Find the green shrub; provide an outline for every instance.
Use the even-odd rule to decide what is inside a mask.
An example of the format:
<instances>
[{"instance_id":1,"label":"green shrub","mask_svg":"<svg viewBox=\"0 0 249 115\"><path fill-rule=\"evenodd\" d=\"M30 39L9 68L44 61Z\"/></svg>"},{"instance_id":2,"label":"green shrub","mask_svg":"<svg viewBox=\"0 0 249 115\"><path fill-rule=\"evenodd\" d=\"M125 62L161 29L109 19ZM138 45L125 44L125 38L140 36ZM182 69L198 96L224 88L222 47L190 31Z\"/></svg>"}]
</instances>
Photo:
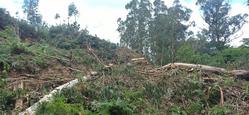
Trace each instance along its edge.
<instances>
[{"instance_id":1,"label":"green shrub","mask_svg":"<svg viewBox=\"0 0 249 115\"><path fill-rule=\"evenodd\" d=\"M2 61L0 65L2 66L0 70L1 70L0 73L0 113L3 112L7 112L13 109L14 108L16 93L6 88L7 86L6 87L7 83L7 80L6 80L8 76L9 66L9 65L3 62Z\"/></svg>"},{"instance_id":2,"label":"green shrub","mask_svg":"<svg viewBox=\"0 0 249 115\"><path fill-rule=\"evenodd\" d=\"M249 93L249 84L247 84L245 90L247 91L245 91L248 95Z\"/></svg>"},{"instance_id":3,"label":"green shrub","mask_svg":"<svg viewBox=\"0 0 249 115\"><path fill-rule=\"evenodd\" d=\"M14 106L15 102L15 97L16 97L15 93L5 88L0 88L0 112L3 111L3 112L7 112L13 109L15 105Z\"/></svg>"},{"instance_id":4,"label":"green shrub","mask_svg":"<svg viewBox=\"0 0 249 115\"><path fill-rule=\"evenodd\" d=\"M111 101L110 102L106 102L96 103L93 105L96 111L94 112L99 114L102 115L132 115L133 111L126 102L119 99Z\"/></svg>"},{"instance_id":5,"label":"green shrub","mask_svg":"<svg viewBox=\"0 0 249 115\"><path fill-rule=\"evenodd\" d=\"M215 106L210 109L210 113L216 115L227 115L230 111L231 110L225 107L220 106L216 105L218 106Z\"/></svg>"},{"instance_id":6,"label":"green shrub","mask_svg":"<svg viewBox=\"0 0 249 115\"><path fill-rule=\"evenodd\" d=\"M174 107L171 107L170 112L171 115L186 115L188 114L184 111L186 110L184 110L180 107L176 106L172 106Z\"/></svg>"},{"instance_id":7,"label":"green shrub","mask_svg":"<svg viewBox=\"0 0 249 115\"><path fill-rule=\"evenodd\" d=\"M65 102L65 98L63 97L56 96L54 100L55 101L49 102L45 102L39 105L37 112L37 115L77 115L82 112L84 112L83 108L79 105L75 104L68 104Z\"/></svg>"}]
</instances>

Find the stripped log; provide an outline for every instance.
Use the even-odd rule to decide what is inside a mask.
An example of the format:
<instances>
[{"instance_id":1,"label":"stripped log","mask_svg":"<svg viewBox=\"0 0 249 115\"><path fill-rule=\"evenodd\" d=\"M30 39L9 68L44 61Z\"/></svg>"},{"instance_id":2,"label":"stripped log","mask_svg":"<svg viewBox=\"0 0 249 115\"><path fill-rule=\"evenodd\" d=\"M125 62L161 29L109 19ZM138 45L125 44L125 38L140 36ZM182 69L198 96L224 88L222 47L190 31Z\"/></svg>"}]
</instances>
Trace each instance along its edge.
<instances>
[{"instance_id":1,"label":"stripped log","mask_svg":"<svg viewBox=\"0 0 249 115\"><path fill-rule=\"evenodd\" d=\"M249 71L243 70L234 70L230 71L231 74L236 75L237 78L239 79L243 79L249 81Z\"/></svg>"},{"instance_id":2,"label":"stripped log","mask_svg":"<svg viewBox=\"0 0 249 115\"><path fill-rule=\"evenodd\" d=\"M144 60L146 59L143 57L141 58L135 58L131 59L131 61L135 61Z\"/></svg>"},{"instance_id":3,"label":"stripped log","mask_svg":"<svg viewBox=\"0 0 249 115\"><path fill-rule=\"evenodd\" d=\"M247 70L232 70L230 71L223 68L222 68L211 66L196 64L180 63L172 63L168 64L159 68L156 69L159 70L160 70L172 68L178 68L176 67L181 68L191 69L195 68L193 69L198 69L202 71L207 72L218 74L230 74L234 76L238 79L249 80L249 71Z\"/></svg>"},{"instance_id":4,"label":"stripped log","mask_svg":"<svg viewBox=\"0 0 249 115\"><path fill-rule=\"evenodd\" d=\"M62 89L66 88L70 88L77 84L79 81L80 80L77 79L73 80L56 88L54 89L56 90L54 90L47 95L46 95L36 103L30 107L28 108L24 111L18 114L21 115L35 115L37 109L40 103L51 101L53 100L53 95L55 95L55 94L60 92ZM87 79L85 76L84 79Z\"/></svg>"},{"instance_id":5,"label":"stripped log","mask_svg":"<svg viewBox=\"0 0 249 115\"><path fill-rule=\"evenodd\" d=\"M171 68L175 68L177 67L182 68L186 68L193 69L191 68L198 69L209 72L216 73L228 73L228 71L226 69L217 67L210 66L197 64L180 63L179 63L172 63L168 64L159 68L160 69Z\"/></svg>"}]
</instances>

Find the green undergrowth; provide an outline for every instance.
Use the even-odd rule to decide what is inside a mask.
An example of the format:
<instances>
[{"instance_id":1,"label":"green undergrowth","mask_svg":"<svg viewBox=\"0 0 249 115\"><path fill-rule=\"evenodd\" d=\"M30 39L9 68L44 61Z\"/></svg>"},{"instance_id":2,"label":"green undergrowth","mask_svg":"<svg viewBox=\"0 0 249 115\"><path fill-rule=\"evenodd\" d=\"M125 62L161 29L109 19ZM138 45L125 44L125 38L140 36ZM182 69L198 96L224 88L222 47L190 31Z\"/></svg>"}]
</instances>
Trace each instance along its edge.
<instances>
[{"instance_id":1,"label":"green undergrowth","mask_svg":"<svg viewBox=\"0 0 249 115\"><path fill-rule=\"evenodd\" d=\"M0 60L2 63L6 63L10 65L10 69L13 70L20 72L24 72L32 74L36 74L40 72L42 70L54 64L53 62L58 62L65 66L80 65L80 64L86 66L90 68L93 68L99 66L98 62L90 55L86 53L84 49L73 49L69 50L57 48L50 45L44 41L36 42L29 42L21 41L17 36L14 29L10 27L2 31L0 31Z\"/></svg>"},{"instance_id":2,"label":"green undergrowth","mask_svg":"<svg viewBox=\"0 0 249 115\"><path fill-rule=\"evenodd\" d=\"M16 71L30 73L34 74L38 72L42 69L47 68L49 65L50 56L55 55L54 50L53 48L48 46L49 45L43 44L29 43L21 42L19 38L15 35L15 31L11 28L7 28L6 30L0 32L0 41L1 39L0 47L1 49L0 54L0 58L2 63L6 63L10 65L10 69Z\"/></svg>"},{"instance_id":3,"label":"green undergrowth","mask_svg":"<svg viewBox=\"0 0 249 115\"><path fill-rule=\"evenodd\" d=\"M162 114L181 115L204 114L224 115L227 114L242 114L248 111L242 108L237 109L232 105L237 104L248 103L249 96L247 92L249 86L245 82L237 81L228 75L223 75L209 74L209 76L218 80L216 82L203 80L204 73L199 71L187 72L185 70L175 69L167 71L165 75L154 77L140 75L130 67L124 66L120 66L113 69L113 74L102 76L95 80L81 83L71 89L64 89L53 102L42 104L39 108L52 107L48 110L56 110L58 107L63 106L65 110L61 107L60 111L66 111L68 105L75 105L80 106L73 109L79 110L75 113L107 115L114 115L118 114L122 115L139 114ZM220 96L221 98L220 88L222 88L224 95L224 104L220 106ZM64 101L60 106L55 106L57 99L63 97ZM243 89L238 88L233 91L228 91L230 87L235 88L239 86ZM241 92L236 97L232 97L233 92ZM52 114L56 114L57 111L48 111ZM43 113L40 108L39 113ZM131 74L128 74L130 70ZM74 114L73 112L68 114Z\"/></svg>"},{"instance_id":4,"label":"green undergrowth","mask_svg":"<svg viewBox=\"0 0 249 115\"><path fill-rule=\"evenodd\" d=\"M100 64L90 55L86 53L84 49L73 49L69 50L57 48L48 44L44 41L35 42L22 40L16 35L15 29L11 27L8 27L4 30L0 31L0 115L2 111L4 113L13 111L15 105L15 101L19 96L23 96L28 91L24 90L18 90L14 91L11 87L7 81L10 72L16 73L17 75L22 74L26 74L35 75L39 76L40 73L45 70L52 66L57 65L61 65L67 67L74 67L80 65L89 68L101 68ZM16 77L18 76L13 76Z\"/></svg>"}]
</instances>

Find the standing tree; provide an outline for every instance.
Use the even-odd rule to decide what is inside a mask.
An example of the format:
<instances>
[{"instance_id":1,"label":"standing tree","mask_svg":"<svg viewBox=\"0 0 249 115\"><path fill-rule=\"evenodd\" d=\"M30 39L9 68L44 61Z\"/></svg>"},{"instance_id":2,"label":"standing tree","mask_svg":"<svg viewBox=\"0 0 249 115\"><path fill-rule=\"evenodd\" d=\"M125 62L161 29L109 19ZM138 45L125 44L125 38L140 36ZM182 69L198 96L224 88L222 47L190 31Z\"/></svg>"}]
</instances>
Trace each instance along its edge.
<instances>
[{"instance_id":1,"label":"standing tree","mask_svg":"<svg viewBox=\"0 0 249 115\"><path fill-rule=\"evenodd\" d=\"M118 25L119 23L118 31L120 32L121 38L120 43L121 41L121 46L127 46L138 51L143 52L147 57L149 54L149 41L150 37L149 34L149 29L151 18L152 6L149 0L141 0L140 2L137 0L132 0L132 1L125 6L125 7L129 12L127 16L125 21L122 21L120 17L118 20Z\"/></svg>"},{"instance_id":2,"label":"standing tree","mask_svg":"<svg viewBox=\"0 0 249 115\"><path fill-rule=\"evenodd\" d=\"M189 21L190 15L192 11L189 9L184 7L180 4L179 0L175 0L172 7L167 8L161 0L156 0L154 3L155 8L154 9L154 20L153 20L151 25L152 37L151 42L153 42L152 51L154 55L157 63L162 65L169 62L174 62L175 60L177 49L178 49L181 42L185 40L187 34L187 30L189 26L185 22Z\"/></svg>"},{"instance_id":3,"label":"standing tree","mask_svg":"<svg viewBox=\"0 0 249 115\"><path fill-rule=\"evenodd\" d=\"M56 20L60 18L60 16L57 12L55 15L55 18Z\"/></svg>"},{"instance_id":4,"label":"standing tree","mask_svg":"<svg viewBox=\"0 0 249 115\"><path fill-rule=\"evenodd\" d=\"M23 9L25 14L26 12L27 16L27 20L28 20L30 24L37 26L41 25L42 23L42 17L38 12L38 8L39 0L24 0Z\"/></svg>"},{"instance_id":5,"label":"standing tree","mask_svg":"<svg viewBox=\"0 0 249 115\"><path fill-rule=\"evenodd\" d=\"M209 43L209 49L220 50L224 49L225 48L227 43L228 43L232 40L231 36L237 33L242 27L246 22L245 18L249 15L245 14L240 14L233 16L229 16L229 11L231 10L231 6L227 0L198 0L197 3L199 5L202 12L202 16L204 20L208 25L208 28L202 30L202 34L208 39Z\"/></svg>"},{"instance_id":6,"label":"standing tree","mask_svg":"<svg viewBox=\"0 0 249 115\"><path fill-rule=\"evenodd\" d=\"M149 51L150 47L150 34L149 29L152 16L151 14L152 10L152 5L149 0L141 0L139 4L138 15L138 26L137 30L138 34L138 50L144 53L144 55L150 57Z\"/></svg>"},{"instance_id":7,"label":"standing tree","mask_svg":"<svg viewBox=\"0 0 249 115\"><path fill-rule=\"evenodd\" d=\"M68 19L69 21L70 17L74 16L75 20L75 22L77 22L76 19L79 14L79 10L78 12L76 5L73 3L71 3L68 7Z\"/></svg>"},{"instance_id":8,"label":"standing tree","mask_svg":"<svg viewBox=\"0 0 249 115\"><path fill-rule=\"evenodd\" d=\"M130 11L129 12L127 16L125 21L122 21L120 17L118 20L118 30L120 33L121 38L120 41L120 45L123 46L129 47L133 49L139 49L138 40L137 41L138 36L137 32L138 24L138 9L139 1L137 0L133 0L125 6L126 10Z\"/></svg>"},{"instance_id":9,"label":"standing tree","mask_svg":"<svg viewBox=\"0 0 249 115\"><path fill-rule=\"evenodd\" d=\"M155 0L154 5L154 12L151 4L149 0L133 0L125 6L129 12L127 16L125 22L120 19L118 21L119 26L118 31L120 32L121 38L120 43L121 41L121 46L126 46L144 53L144 55L152 61L158 64L164 64L170 62L169 60L174 61L176 56L176 51L181 41L185 40L187 30L189 26L183 23L188 21L190 17L191 10L184 7L180 4L179 0L174 1L173 7L167 8L162 0ZM152 11L154 15L152 19Z\"/></svg>"},{"instance_id":10,"label":"standing tree","mask_svg":"<svg viewBox=\"0 0 249 115\"><path fill-rule=\"evenodd\" d=\"M60 17L61 16L57 13L56 12L54 19L55 17L55 20L59 21L58 20Z\"/></svg>"},{"instance_id":11,"label":"standing tree","mask_svg":"<svg viewBox=\"0 0 249 115\"><path fill-rule=\"evenodd\" d=\"M150 29L151 42L152 60L153 62L161 65L165 62L163 62L168 54L169 53L166 53L167 48L168 50L167 46L169 46L168 39L167 41L166 37L168 33L167 23L164 22L167 22L166 17L167 19L168 10L164 2L165 1L159 0L155 0L153 4L154 6L154 17L152 21L151 20Z\"/></svg>"},{"instance_id":12,"label":"standing tree","mask_svg":"<svg viewBox=\"0 0 249 115\"><path fill-rule=\"evenodd\" d=\"M190 25L184 24L184 22L188 22L190 18L192 10L188 9L189 8L184 7L181 5L179 0L175 0L173 4L173 6L168 9L168 21L169 33L168 37L170 42L170 46L169 48L170 50L171 62L175 62L176 57L176 53L180 43L185 40L187 34L188 34L187 30Z\"/></svg>"}]
</instances>

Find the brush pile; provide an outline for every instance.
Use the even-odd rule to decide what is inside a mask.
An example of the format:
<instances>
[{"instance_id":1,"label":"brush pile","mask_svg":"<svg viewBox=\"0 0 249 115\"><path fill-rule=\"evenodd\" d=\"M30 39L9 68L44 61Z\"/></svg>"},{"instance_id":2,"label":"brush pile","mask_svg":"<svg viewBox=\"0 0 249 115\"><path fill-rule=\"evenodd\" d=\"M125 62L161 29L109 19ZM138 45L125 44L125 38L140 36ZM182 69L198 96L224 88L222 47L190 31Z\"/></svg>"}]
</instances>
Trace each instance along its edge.
<instances>
[{"instance_id":1,"label":"brush pile","mask_svg":"<svg viewBox=\"0 0 249 115\"><path fill-rule=\"evenodd\" d=\"M209 66L179 63L171 64L161 67L156 67L151 64L145 59L139 55L128 57L119 54L123 52L118 52L117 56L120 64L116 65L106 74L100 74L96 79L89 81L80 83L76 86L70 89L65 89L55 97L55 100L51 102L43 103L38 110L38 113L51 113L60 114L56 112L60 111L64 113L73 114L142 114L216 114L245 114L249 113L249 87L248 82L244 79L239 79L231 73L222 68L214 69L217 71L205 71ZM57 111L46 111L52 108ZM57 103L57 107L53 105ZM68 108L71 108L69 112Z\"/></svg>"}]
</instances>

